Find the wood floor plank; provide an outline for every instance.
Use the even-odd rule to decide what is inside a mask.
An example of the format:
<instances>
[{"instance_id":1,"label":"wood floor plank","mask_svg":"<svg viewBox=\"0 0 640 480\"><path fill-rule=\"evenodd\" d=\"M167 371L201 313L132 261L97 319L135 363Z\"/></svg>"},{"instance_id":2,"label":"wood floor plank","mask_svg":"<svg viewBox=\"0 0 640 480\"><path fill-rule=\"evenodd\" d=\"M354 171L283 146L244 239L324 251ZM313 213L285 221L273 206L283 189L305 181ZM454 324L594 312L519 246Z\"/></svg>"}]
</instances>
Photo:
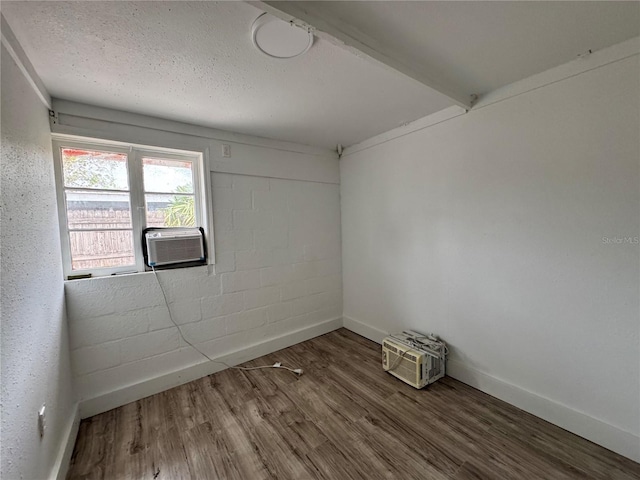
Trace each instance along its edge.
<instances>
[{"instance_id":1,"label":"wood floor plank","mask_svg":"<svg viewBox=\"0 0 640 480\"><path fill-rule=\"evenodd\" d=\"M422 472L425 478L437 480L449 479L450 475L458 470L461 464L436 457L437 452L418 448L411 442L415 439L411 436L395 435L386 430L372 417L360 419L355 425L355 429L368 447L372 449L378 457L382 459L392 472L396 475L410 478L418 472Z\"/></svg>"},{"instance_id":2,"label":"wood floor plank","mask_svg":"<svg viewBox=\"0 0 640 480\"><path fill-rule=\"evenodd\" d=\"M312 472L307 469L305 464L300 458L299 453L291 442L285 441L276 429L267 421L263 420L255 425L252 429L253 436L256 447L256 452L273 478L308 478L312 476Z\"/></svg>"},{"instance_id":3,"label":"wood floor plank","mask_svg":"<svg viewBox=\"0 0 640 480\"><path fill-rule=\"evenodd\" d=\"M351 479L358 480L376 478L378 477L370 477L367 472L350 465L349 458L342 449L331 442L326 442L308 454L307 457L309 461L316 469L316 478L329 479L343 479L347 480Z\"/></svg>"},{"instance_id":4,"label":"wood floor plank","mask_svg":"<svg viewBox=\"0 0 640 480\"><path fill-rule=\"evenodd\" d=\"M299 378L284 370L265 369L242 371L229 369L82 421L67 478L112 480L141 479L158 480L191 479L267 480L274 479L392 479L401 478L446 480L546 478L640 480L640 465L448 377L422 390L413 389L381 370L380 346L343 328L253 361L243 366L271 365L277 361L306 372Z\"/></svg>"},{"instance_id":5,"label":"wood floor plank","mask_svg":"<svg viewBox=\"0 0 640 480\"><path fill-rule=\"evenodd\" d=\"M102 414L82 421L78 433L78 438L83 438L87 440L80 443L77 441L71 460L71 465L77 465L77 469L76 478L83 479L107 479L105 470L108 465L113 465L115 452L114 443L116 435L115 429L112 428L117 411L113 410Z\"/></svg>"},{"instance_id":6,"label":"wood floor plank","mask_svg":"<svg viewBox=\"0 0 640 480\"><path fill-rule=\"evenodd\" d=\"M238 462L233 452L230 452L227 444L221 431L215 431L210 422L206 422L186 431L182 432L182 437L190 471L195 472L207 472L209 478L235 480L243 480L243 475L238 468Z\"/></svg>"},{"instance_id":7,"label":"wood floor plank","mask_svg":"<svg viewBox=\"0 0 640 480\"><path fill-rule=\"evenodd\" d=\"M397 478L398 472L381 457L367 438L360 435L356 430L355 425L343 417L332 415L317 420L318 427L334 446L338 446L342 455L346 456L349 460L348 468L358 473L359 478L377 479L392 478ZM335 458L331 458L327 461L339 461Z\"/></svg>"}]
</instances>

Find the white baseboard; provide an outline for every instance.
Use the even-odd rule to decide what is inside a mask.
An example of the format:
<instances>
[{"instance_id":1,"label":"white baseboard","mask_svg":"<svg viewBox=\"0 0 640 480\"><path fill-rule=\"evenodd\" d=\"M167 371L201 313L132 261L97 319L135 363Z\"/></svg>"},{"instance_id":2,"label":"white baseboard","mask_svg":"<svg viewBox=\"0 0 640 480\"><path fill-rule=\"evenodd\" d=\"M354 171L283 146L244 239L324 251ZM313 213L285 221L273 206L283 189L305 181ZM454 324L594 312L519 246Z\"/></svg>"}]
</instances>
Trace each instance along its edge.
<instances>
[{"instance_id":1,"label":"white baseboard","mask_svg":"<svg viewBox=\"0 0 640 480\"><path fill-rule=\"evenodd\" d=\"M349 317L343 316L343 326L349 330L377 343L381 344L383 339L390 334L377 328L376 328Z\"/></svg>"},{"instance_id":2,"label":"white baseboard","mask_svg":"<svg viewBox=\"0 0 640 480\"><path fill-rule=\"evenodd\" d=\"M569 407L477 370L470 366L458 361L452 360L447 362L447 375L490 395L506 402L573 433L635 461L640 463L640 437ZM388 333L354 319L344 316L342 326L356 333L377 343L381 343Z\"/></svg>"},{"instance_id":3,"label":"white baseboard","mask_svg":"<svg viewBox=\"0 0 640 480\"><path fill-rule=\"evenodd\" d=\"M63 480L66 478L69 467L79 428L80 418L79 404L77 402L73 407L72 414L69 419L63 435L58 454L50 475L50 480Z\"/></svg>"},{"instance_id":4,"label":"white baseboard","mask_svg":"<svg viewBox=\"0 0 640 480\"><path fill-rule=\"evenodd\" d=\"M169 389L225 369L223 365L207 362L203 362L179 370L94 397L80 402L80 418L87 418L92 416ZM330 332L342 327L342 317L318 323L311 326L260 342L214 359L233 365L245 362Z\"/></svg>"},{"instance_id":5,"label":"white baseboard","mask_svg":"<svg viewBox=\"0 0 640 480\"><path fill-rule=\"evenodd\" d=\"M490 395L506 402L562 428L640 463L640 437L574 409L477 370L464 363L453 360L447 362L447 374L460 381Z\"/></svg>"}]
</instances>

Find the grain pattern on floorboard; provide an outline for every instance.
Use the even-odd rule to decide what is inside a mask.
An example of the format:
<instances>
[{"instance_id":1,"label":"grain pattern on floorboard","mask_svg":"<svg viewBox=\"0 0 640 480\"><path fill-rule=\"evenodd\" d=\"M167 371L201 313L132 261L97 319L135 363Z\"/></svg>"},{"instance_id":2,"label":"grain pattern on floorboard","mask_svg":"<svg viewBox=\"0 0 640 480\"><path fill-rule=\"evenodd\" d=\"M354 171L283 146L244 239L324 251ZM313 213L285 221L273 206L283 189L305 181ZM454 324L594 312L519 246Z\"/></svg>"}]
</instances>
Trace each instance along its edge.
<instances>
[{"instance_id":1,"label":"grain pattern on floorboard","mask_svg":"<svg viewBox=\"0 0 640 480\"><path fill-rule=\"evenodd\" d=\"M381 370L379 345L346 330L341 329L244 364L251 367L280 361L306 370L298 380L287 371L269 369L250 371L226 370L82 421L67 479L141 480L212 479L248 480L261 479L497 479L640 479L640 465L448 377L422 390L413 389Z\"/></svg>"}]
</instances>

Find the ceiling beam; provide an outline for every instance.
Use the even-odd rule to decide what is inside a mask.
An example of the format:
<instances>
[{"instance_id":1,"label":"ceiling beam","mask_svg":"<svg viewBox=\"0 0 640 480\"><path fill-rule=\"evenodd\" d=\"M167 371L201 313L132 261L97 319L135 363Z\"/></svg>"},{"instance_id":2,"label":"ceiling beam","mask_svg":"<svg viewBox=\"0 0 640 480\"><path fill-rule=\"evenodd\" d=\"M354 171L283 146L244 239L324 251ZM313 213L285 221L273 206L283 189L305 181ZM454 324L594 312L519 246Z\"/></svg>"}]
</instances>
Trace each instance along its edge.
<instances>
[{"instance_id":1,"label":"ceiling beam","mask_svg":"<svg viewBox=\"0 0 640 480\"><path fill-rule=\"evenodd\" d=\"M417 81L449 98L452 103L468 110L472 105L472 98L470 94L453 85L435 72L431 71L427 72L408 59L404 59L400 53L391 51L388 47L359 31L352 26L336 18L330 18L312 5L294 1L247 1L251 4L263 10L288 22L293 20L296 24L309 26L314 29L314 35L336 44L345 46L359 56L367 58L385 67L396 71Z\"/></svg>"},{"instance_id":2,"label":"ceiling beam","mask_svg":"<svg viewBox=\"0 0 640 480\"><path fill-rule=\"evenodd\" d=\"M29 84L33 89L39 98L49 110L51 108L52 100L46 88L17 39L6 20L4 16L0 12L0 22L1 42L27 80Z\"/></svg>"}]
</instances>

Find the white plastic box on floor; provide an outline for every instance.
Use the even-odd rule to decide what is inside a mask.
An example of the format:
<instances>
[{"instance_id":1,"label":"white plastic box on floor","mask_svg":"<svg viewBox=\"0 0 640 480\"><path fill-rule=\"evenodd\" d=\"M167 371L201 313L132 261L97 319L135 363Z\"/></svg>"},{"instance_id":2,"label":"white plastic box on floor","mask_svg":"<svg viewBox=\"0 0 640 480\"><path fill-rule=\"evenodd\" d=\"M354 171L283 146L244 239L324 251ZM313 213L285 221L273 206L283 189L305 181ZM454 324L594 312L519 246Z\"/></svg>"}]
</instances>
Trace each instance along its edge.
<instances>
[{"instance_id":1,"label":"white plastic box on floor","mask_svg":"<svg viewBox=\"0 0 640 480\"><path fill-rule=\"evenodd\" d=\"M400 334L391 335L383 340L382 347L382 359L383 369L413 387L420 389L444 376L447 350L446 344L433 335L425 335L412 331L405 331Z\"/></svg>"}]
</instances>

